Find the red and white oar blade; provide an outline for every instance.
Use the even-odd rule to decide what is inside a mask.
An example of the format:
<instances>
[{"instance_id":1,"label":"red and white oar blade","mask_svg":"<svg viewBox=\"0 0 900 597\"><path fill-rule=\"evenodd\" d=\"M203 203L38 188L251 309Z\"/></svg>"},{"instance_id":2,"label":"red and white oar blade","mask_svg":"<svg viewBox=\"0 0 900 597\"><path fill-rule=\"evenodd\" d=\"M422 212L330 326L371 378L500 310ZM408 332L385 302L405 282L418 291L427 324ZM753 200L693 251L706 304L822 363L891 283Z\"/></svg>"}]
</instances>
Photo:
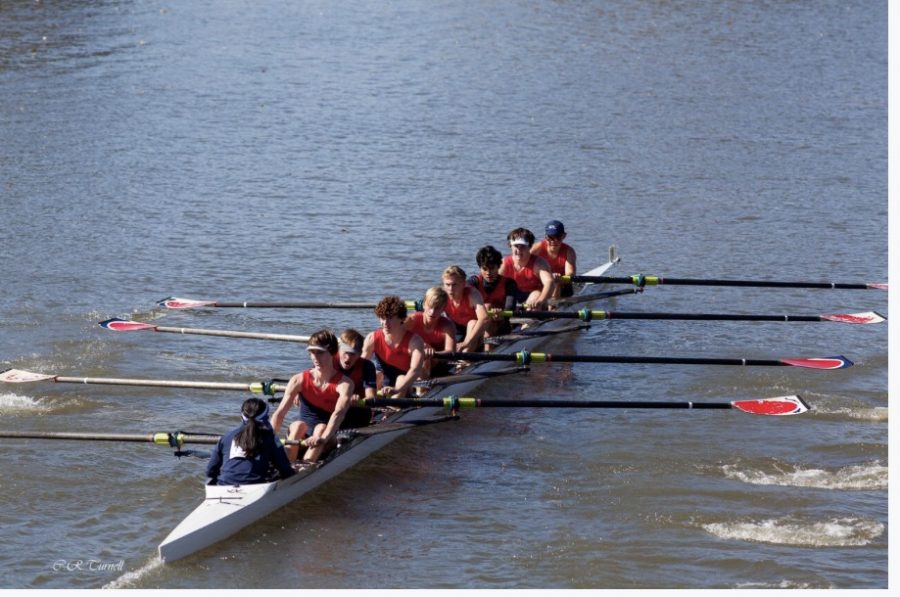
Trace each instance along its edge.
<instances>
[{"instance_id":1,"label":"red and white oar blade","mask_svg":"<svg viewBox=\"0 0 900 597\"><path fill-rule=\"evenodd\" d=\"M37 373L16 369L8 369L0 373L0 382L13 383L24 383L48 380L49 379L53 379L57 376Z\"/></svg>"},{"instance_id":2,"label":"red and white oar blade","mask_svg":"<svg viewBox=\"0 0 900 597\"><path fill-rule=\"evenodd\" d=\"M877 289L881 290L888 291L888 283L870 283L865 285L870 289Z\"/></svg>"},{"instance_id":3,"label":"red and white oar blade","mask_svg":"<svg viewBox=\"0 0 900 597\"><path fill-rule=\"evenodd\" d=\"M861 312L863 313L845 314L840 314L822 315L821 318L825 320L844 323L857 324L871 324L880 323L886 321L885 317L876 312Z\"/></svg>"},{"instance_id":4,"label":"red and white oar blade","mask_svg":"<svg viewBox=\"0 0 900 597\"><path fill-rule=\"evenodd\" d=\"M189 299L174 297L168 297L157 302L158 305L170 309L182 309L199 308L216 305L216 301L209 301Z\"/></svg>"},{"instance_id":5,"label":"red and white oar blade","mask_svg":"<svg viewBox=\"0 0 900 597\"><path fill-rule=\"evenodd\" d=\"M850 360L842 356L835 356L828 358L804 358L782 359L780 361L787 365L805 368L829 370L834 369L846 368L854 365Z\"/></svg>"},{"instance_id":6,"label":"red and white oar blade","mask_svg":"<svg viewBox=\"0 0 900 597\"><path fill-rule=\"evenodd\" d=\"M127 320L116 318L112 318L98 323L102 327L109 330L122 332L143 330L150 329L154 329L158 326L151 324Z\"/></svg>"},{"instance_id":7,"label":"red and white oar blade","mask_svg":"<svg viewBox=\"0 0 900 597\"><path fill-rule=\"evenodd\" d=\"M809 405L804 402L800 396L794 395L762 399L735 401L731 403L732 407L747 413L759 415L781 416L801 414L809 410Z\"/></svg>"}]
</instances>

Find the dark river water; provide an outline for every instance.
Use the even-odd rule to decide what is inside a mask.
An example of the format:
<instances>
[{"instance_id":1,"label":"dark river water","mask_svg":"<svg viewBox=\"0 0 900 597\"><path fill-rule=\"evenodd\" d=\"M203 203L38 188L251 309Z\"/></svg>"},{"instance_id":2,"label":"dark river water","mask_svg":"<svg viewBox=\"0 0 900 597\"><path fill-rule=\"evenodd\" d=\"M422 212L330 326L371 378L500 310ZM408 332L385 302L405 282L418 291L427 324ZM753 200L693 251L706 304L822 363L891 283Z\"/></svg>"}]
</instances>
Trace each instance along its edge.
<instances>
[{"instance_id":1,"label":"dark river water","mask_svg":"<svg viewBox=\"0 0 900 597\"><path fill-rule=\"evenodd\" d=\"M0 366L66 376L245 381L284 377L309 365L298 344L144 333L114 334L95 325L112 316L167 325L302 334L324 327L374 329L378 321L367 311L251 310L162 311L154 302L169 295L224 300L375 301L388 292L418 299L450 263L475 272L474 252L487 243L503 249L508 230L522 225L540 234L549 218L564 221L583 271L604 262L609 244L621 252L620 274L852 282L888 281L888 8L884 1L347 1L0 1ZM846 355L857 364L845 370L641 365L546 365L481 386L478 397L710 401L801 394L813 410L797 417L761 417L730 411L484 409L408 434L340 477L211 550L166 566L157 561L156 545L202 499L203 460L173 458L165 446L0 439L0 588L888 588L888 324L612 320L549 342L545 349L561 353L752 358ZM38 383L0 386L0 430L113 432L226 431L238 423L239 393ZM614 300L612 310L820 315L889 310L886 292L662 286Z\"/></svg>"}]
</instances>

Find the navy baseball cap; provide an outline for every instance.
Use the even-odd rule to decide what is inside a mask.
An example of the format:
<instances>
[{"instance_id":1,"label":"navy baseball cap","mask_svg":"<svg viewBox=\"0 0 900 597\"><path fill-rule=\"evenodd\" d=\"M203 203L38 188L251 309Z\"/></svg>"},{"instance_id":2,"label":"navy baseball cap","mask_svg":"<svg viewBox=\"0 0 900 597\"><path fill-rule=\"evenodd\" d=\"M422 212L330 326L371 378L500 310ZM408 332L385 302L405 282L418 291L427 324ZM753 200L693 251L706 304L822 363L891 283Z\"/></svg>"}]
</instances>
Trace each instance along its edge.
<instances>
[{"instance_id":1,"label":"navy baseball cap","mask_svg":"<svg viewBox=\"0 0 900 597\"><path fill-rule=\"evenodd\" d=\"M552 237L556 237L565 234L565 229L563 223L557 220L552 220L546 224L545 231L546 235Z\"/></svg>"}]
</instances>

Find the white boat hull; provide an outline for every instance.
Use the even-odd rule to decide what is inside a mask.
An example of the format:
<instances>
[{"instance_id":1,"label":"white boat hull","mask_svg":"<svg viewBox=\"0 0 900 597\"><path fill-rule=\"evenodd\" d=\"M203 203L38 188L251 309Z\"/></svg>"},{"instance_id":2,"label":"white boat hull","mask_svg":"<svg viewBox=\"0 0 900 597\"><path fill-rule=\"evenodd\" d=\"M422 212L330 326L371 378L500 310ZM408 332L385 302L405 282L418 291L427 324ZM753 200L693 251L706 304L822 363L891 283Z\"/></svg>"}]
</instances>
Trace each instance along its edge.
<instances>
[{"instance_id":1,"label":"white boat hull","mask_svg":"<svg viewBox=\"0 0 900 597\"><path fill-rule=\"evenodd\" d=\"M354 438L334 451L322 466L304 471L285 480L269 483L241 486L205 485L206 499L193 511L162 541L158 548L160 559L170 562L183 558L221 541L298 498L348 469L409 431L411 426L394 431ZM487 378L471 380L435 389L428 393L428 398L450 395L465 396L484 382ZM387 421L395 423L425 419L444 412L441 408L430 407L401 411ZM509 353L532 349L544 341L544 337L536 335L496 347L497 352ZM506 363L493 361L475 364L466 373L484 372L507 367ZM571 326L571 320L549 320L534 326L543 330ZM611 247L609 262L591 271L587 275L602 275L619 260Z\"/></svg>"}]
</instances>

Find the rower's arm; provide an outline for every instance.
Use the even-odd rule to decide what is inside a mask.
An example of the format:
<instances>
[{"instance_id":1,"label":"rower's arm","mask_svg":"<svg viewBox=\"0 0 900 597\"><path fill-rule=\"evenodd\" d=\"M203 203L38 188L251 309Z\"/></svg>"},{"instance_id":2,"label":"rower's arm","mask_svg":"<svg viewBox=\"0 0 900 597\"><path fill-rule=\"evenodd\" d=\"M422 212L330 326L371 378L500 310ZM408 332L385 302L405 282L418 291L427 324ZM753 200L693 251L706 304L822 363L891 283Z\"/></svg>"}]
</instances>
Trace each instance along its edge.
<instances>
[{"instance_id":1,"label":"rower's arm","mask_svg":"<svg viewBox=\"0 0 900 597\"><path fill-rule=\"evenodd\" d=\"M299 374L292 377L286 388L281 402L271 417L271 423L274 433L278 434L285 417L293 404L299 391L300 376Z\"/></svg>"},{"instance_id":2,"label":"rower's arm","mask_svg":"<svg viewBox=\"0 0 900 597\"><path fill-rule=\"evenodd\" d=\"M568 246L567 250L565 268L565 275L576 275L576 253L574 249Z\"/></svg>"},{"instance_id":3,"label":"rower's arm","mask_svg":"<svg viewBox=\"0 0 900 597\"><path fill-rule=\"evenodd\" d=\"M424 364L424 345L422 340L418 335L414 335L410 341L409 346L411 358L410 368L404 376L403 383L394 389L394 396L402 397L406 396L413 383L421 377Z\"/></svg>"},{"instance_id":4,"label":"rower's arm","mask_svg":"<svg viewBox=\"0 0 900 597\"><path fill-rule=\"evenodd\" d=\"M459 347L461 351L471 350L476 347L474 345L480 344L484 331L490 320L485 306L481 297L478 293L470 293L470 300L475 309L476 315L476 322L469 330Z\"/></svg>"},{"instance_id":5,"label":"rower's arm","mask_svg":"<svg viewBox=\"0 0 900 597\"><path fill-rule=\"evenodd\" d=\"M350 379L344 376L343 380L336 386L339 396L334 411L331 415L322 436L323 441L331 440L337 432L350 406L353 392L354 384Z\"/></svg>"},{"instance_id":6,"label":"rower's arm","mask_svg":"<svg viewBox=\"0 0 900 597\"><path fill-rule=\"evenodd\" d=\"M548 300L552 296L556 286L556 282L546 261L539 257L540 261L536 266L536 270L542 283L542 290L538 298L538 302L540 306L546 305Z\"/></svg>"},{"instance_id":7,"label":"rower's arm","mask_svg":"<svg viewBox=\"0 0 900 597\"><path fill-rule=\"evenodd\" d=\"M444 336L444 346L443 351L448 352L454 352L457 345L455 335L456 333L454 324L449 320L444 317L441 323Z\"/></svg>"}]
</instances>

